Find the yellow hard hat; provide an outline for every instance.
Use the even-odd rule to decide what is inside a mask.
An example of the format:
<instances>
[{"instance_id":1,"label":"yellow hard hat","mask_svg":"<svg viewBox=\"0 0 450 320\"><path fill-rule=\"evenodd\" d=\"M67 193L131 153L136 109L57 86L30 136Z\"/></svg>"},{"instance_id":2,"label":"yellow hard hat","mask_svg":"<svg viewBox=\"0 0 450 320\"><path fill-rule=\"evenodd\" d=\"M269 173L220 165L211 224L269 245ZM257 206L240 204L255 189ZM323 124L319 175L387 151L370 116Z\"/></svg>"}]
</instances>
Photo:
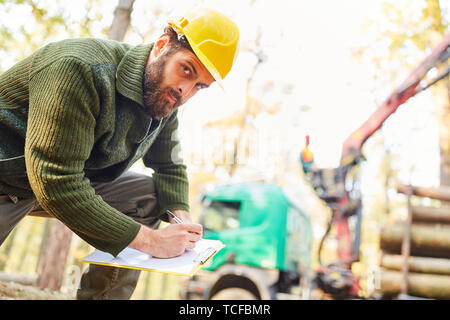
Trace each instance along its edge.
<instances>
[{"instance_id":1,"label":"yellow hard hat","mask_svg":"<svg viewBox=\"0 0 450 320\"><path fill-rule=\"evenodd\" d=\"M183 33L196 55L218 83L221 85L221 82L229 72L236 58L238 50L239 34L239 30L236 24L226 16L220 13L210 9L201 9L188 13L176 21L169 21L169 25L175 28L178 33Z\"/></svg>"}]
</instances>

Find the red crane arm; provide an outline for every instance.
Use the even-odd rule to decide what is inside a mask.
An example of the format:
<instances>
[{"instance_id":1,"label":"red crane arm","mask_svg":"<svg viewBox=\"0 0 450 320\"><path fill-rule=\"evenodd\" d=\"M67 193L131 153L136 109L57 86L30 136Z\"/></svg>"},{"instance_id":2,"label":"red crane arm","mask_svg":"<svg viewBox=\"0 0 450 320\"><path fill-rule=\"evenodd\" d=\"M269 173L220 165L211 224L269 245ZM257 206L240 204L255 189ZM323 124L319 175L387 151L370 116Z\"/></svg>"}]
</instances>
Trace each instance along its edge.
<instances>
[{"instance_id":1,"label":"red crane arm","mask_svg":"<svg viewBox=\"0 0 450 320\"><path fill-rule=\"evenodd\" d=\"M342 148L341 159L341 165L344 165L352 161L351 157L354 153L359 154L364 142L379 129L388 117L397 110L397 108L421 90L418 86L429 70L435 66L440 61L442 62L448 58L450 54L450 33L444 37L442 42L436 46L425 60L413 70L403 83L395 90L391 94L366 121L345 140Z\"/></svg>"}]
</instances>

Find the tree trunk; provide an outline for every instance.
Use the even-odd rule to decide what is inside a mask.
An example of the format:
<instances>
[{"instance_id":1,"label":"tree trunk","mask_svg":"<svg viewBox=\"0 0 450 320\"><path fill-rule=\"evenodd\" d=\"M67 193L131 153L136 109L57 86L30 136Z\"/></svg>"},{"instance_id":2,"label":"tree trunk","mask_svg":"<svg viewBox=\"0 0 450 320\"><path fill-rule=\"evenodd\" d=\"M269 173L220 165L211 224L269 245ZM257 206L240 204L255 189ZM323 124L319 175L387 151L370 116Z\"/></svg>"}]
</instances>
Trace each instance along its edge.
<instances>
[{"instance_id":1,"label":"tree trunk","mask_svg":"<svg viewBox=\"0 0 450 320\"><path fill-rule=\"evenodd\" d=\"M448 76L435 85L432 89L434 99L437 106L438 113L439 127L440 164L440 185L450 185L450 92L449 94L450 86L450 81ZM443 73L447 67L444 64L438 68L439 74Z\"/></svg>"},{"instance_id":2,"label":"tree trunk","mask_svg":"<svg viewBox=\"0 0 450 320\"><path fill-rule=\"evenodd\" d=\"M17 228L14 228L7 239L4 244L3 251L5 257L8 257L12 248L13 243L17 230ZM7 258L0 260L0 271L3 271L6 265L7 259Z\"/></svg>"},{"instance_id":3,"label":"tree trunk","mask_svg":"<svg viewBox=\"0 0 450 320\"><path fill-rule=\"evenodd\" d=\"M237 157L238 157L239 144L242 143L242 138L246 129L247 119L249 115L250 111L250 105L252 100L250 94L250 86L254 78L255 73L259 67L264 61L263 56L263 52L260 46L261 36L261 31L258 27L258 33L255 39L254 45L259 51L255 53L257 57L257 63L253 67L250 75L246 83L246 101L239 125L239 133L238 137L234 141L234 147L233 162L230 167L229 172L230 177L233 177L239 165Z\"/></svg>"},{"instance_id":4,"label":"tree trunk","mask_svg":"<svg viewBox=\"0 0 450 320\"><path fill-rule=\"evenodd\" d=\"M408 269L410 272L425 273L446 275L450 275L450 259L438 258L420 257L410 256L408 259ZM402 268L403 260L403 256L398 255L384 254L381 259L381 267L388 269L400 271Z\"/></svg>"},{"instance_id":5,"label":"tree trunk","mask_svg":"<svg viewBox=\"0 0 450 320\"><path fill-rule=\"evenodd\" d=\"M134 0L120 0L115 10L114 14L114 18L108 34L108 39L119 41L123 40L128 29L131 19L131 13L133 8Z\"/></svg>"},{"instance_id":6,"label":"tree trunk","mask_svg":"<svg viewBox=\"0 0 450 320\"><path fill-rule=\"evenodd\" d=\"M412 209L413 218L413 222L433 223L437 223L450 224L450 207L446 206L437 208L418 206L413 206Z\"/></svg>"},{"instance_id":7,"label":"tree trunk","mask_svg":"<svg viewBox=\"0 0 450 320\"><path fill-rule=\"evenodd\" d=\"M450 258L450 227L445 225L434 225L411 225L411 255L414 256L435 257ZM380 231L380 248L388 252L400 254L404 230L404 225L400 224L396 224L391 226L383 226Z\"/></svg>"},{"instance_id":8,"label":"tree trunk","mask_svg":"<svg viewBox=\"0 0 450 320\"><path fill-rule=\"evenodd\" d=\"M46 236L48 241L47 240L42 255L42 259L39 263L38 268L38 274L37 285L42 289L47 288L55 291L60 290L62 283L72 236L72 232L63 223L56 219L54 219L51 224L49 231Z\"/></svg>"},{"instance_id":9,"label":"tree trunk","mask_svg":"<svg viewBox=\"0 0 450 320\"><path fill-rule=\"evenodd\" d=\"M24 274L18 274L4 273L0 272L0 281L9 282L13 282L25 285L30 285L32 286L36 284L37 276L38 275L32 274L34 275Z\"/></svg>"},{"instance_id":10,"label":"tree trunk","mask_svg":"<svg viewBox=\"0 0 450 320\"><path fill-rule=\"evenodd\" d=\"M445 201L450 201L450 186L441 186L438 188L411 186L412 190L412 195L431 198L434 199ZM397 190L398 192L403 194L407 194L409 186L401 183L397 181Z\"/></svg>"},{"instance_id":11,"label":"tree trunk","mask_svg":"<svg viewBox=\"0 0 450 320\"><path fill-rule=\"evenodd\" d=\"M425 274L409 273L408 278L408 294L410 295L435 299L450 299L450 277L446 275L437 275ZM385 294L391 295L400 293L400 289L402 280L402 276L401 272L385 270L381 270L380 277L381 292Z\"/></svg>"}]
</instances>

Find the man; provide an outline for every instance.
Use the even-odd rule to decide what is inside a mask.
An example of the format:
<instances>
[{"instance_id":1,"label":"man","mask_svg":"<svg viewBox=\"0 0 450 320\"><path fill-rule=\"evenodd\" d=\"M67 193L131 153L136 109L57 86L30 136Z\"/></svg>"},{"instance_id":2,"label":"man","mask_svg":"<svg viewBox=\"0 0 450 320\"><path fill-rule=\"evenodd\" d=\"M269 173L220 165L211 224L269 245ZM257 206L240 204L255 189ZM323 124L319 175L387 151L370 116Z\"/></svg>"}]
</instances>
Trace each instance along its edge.
<instances>
[{"instance_id":1,"label":"man","mask_svg":"<svg viewBox=\"0 0 450 320\"><path fill-rule=\"evenodd\" d=\"M193 247L202 235L201 225L191 223L189 212L186 167L176 156L177 108L202 89L209 87L214 80L220 82L230 70L236 56L239 34L237 27L232 21L218 12L204 9L188 14L179 20L170 22L164 33L153 44L133 46L108 40L88 39L73 39L49 44L17 64L0 76L0 245L19 221L30 212L43 210L61 221L83 239L95 247L115 255L128 246L161 258L174 257ZM140 275L138 271L91 265L82 278L77 295L79 299L129 299ZM139 158L154 171L153 178L127 171ZM164 213L169 209L184 222L157 229L160 219L172 222Z\"/></svg>"}]
</instances>

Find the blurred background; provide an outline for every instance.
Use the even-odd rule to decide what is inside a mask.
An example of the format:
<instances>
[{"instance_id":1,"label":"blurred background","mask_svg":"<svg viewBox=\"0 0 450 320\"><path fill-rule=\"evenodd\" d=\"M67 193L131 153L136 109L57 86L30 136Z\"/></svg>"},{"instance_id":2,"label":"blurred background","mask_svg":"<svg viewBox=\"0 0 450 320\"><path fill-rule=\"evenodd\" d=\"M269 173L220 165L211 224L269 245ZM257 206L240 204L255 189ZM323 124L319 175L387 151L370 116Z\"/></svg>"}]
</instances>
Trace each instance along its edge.
<instances>
[{"instance_id":1,"label":"blurred background","mask_svg":"<svg viewBox=\"0 0 450 320\"><path fill-rule=\"evenodd\" d=\"M236 63L224 83L225 90L214 84L181 107L179 115L180 124L181 154L188 168L190 184L190 203L194 220L202 221L202 214L213 199L205 204L205 195L213 194L217 187L231 185L273 185L279 187L304 214L311 242L302 254L308 256L296 289L280 291L279 299L288 298L327 299L333 296L314 285L312 273L320 267L318 250L332 215L330 207L316 195L299 160L300 151L305 147L305 135L310 137L309 147L319 168L339 167L343 143L377 108L442 39L449 30L449 2L434 0L398 0L394 1L344 0L340 1L248 0L233 1L168 0L102 1L88 0L0 0L0 73L46 44L67 38L84 37L108 38L135 44L152 42L161 34L169 18L176 17L194 6L209 7L225 13L239 25L241 36L240 51ZM364 145L362 152L366 159L359 164L358 184L362 200L360 258L349 268L359 281L356 297L369 298L388 292L382 290L379 277L383 250L380 237L382 227L408 218L408 197L397 190L399 183L430 188L449 185L448 158L450 153L449 84L448 77L402 105ZM42 272L46 241L53 221L38 217L26 217L15 229L0 249L0 297L19 299L73 298L79 275L87 266L78 261L94 249L70 233L67 248L67 263L58 286L43 290L36 285ZM193 279L143 271L132 299L184 299ZM336 231L331 229L321 251L322 263L329 264L336 260L338 245ZM265 263L237 263L232 259L232 264L281 272L285 265ZM413 204L420 206L442 207L441 201L428 197L413 197ZM141 163L137 163L131 170L152 173ZM114 19L120 15L130 17L121 25ZM204 298L200 285L193 289ZM445 296L423 294L424 297L440 298ZM350 230L357 222L349 220ZM441 275L449 281L449 272ZM303 244L310 240L296 239ZM208 272L221 273L216 269Z\"/></svg>"}]
</instances>

